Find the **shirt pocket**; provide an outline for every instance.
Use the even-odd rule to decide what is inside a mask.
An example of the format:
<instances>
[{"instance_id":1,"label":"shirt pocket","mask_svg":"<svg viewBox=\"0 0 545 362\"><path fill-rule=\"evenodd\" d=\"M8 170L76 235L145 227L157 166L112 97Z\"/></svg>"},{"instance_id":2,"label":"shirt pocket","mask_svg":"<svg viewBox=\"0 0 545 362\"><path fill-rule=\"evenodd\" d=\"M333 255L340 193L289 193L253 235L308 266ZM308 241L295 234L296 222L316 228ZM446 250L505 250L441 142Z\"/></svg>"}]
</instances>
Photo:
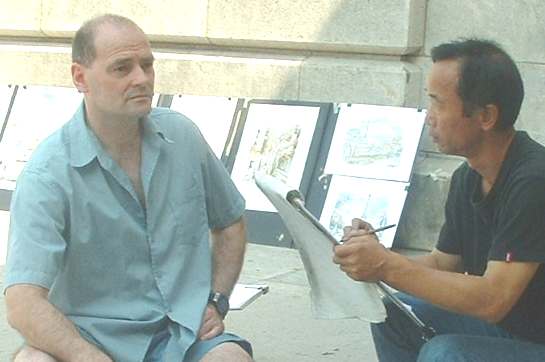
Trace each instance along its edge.
<instances>
[{"instance_id":1,"label":"shirt pocket","mask_svg":"<svg viewBox=\"0 0 545 362\"><path fill-rule=\"evenodd\" d=\"M197 244L203 240L208 241L208 222L206 210L206 203L203 189L199 183L194 180L188 187L183 187L176 197L171 198L169 202L174 220L174 229L175 243L188 244Z\"/></svg>"}]
</instances>

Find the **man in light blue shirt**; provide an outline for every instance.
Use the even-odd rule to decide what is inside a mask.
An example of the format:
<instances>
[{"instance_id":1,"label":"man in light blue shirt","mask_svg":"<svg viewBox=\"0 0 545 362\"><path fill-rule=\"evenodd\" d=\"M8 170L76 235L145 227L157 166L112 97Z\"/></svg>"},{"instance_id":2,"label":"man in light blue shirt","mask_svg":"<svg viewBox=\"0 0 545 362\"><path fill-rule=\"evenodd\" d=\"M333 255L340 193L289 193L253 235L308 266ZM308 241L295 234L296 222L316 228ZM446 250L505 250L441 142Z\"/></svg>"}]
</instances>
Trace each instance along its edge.
<instances>
[{"instance_id":1,"label":"man in light blue shirt","mask_svg":"<svg viewBox=\"0 0 545 362\"><path fill-rule=\"evenodd\" d=\"M246 244L245 227L242 217L245 204L222 165L213 154L195 126L183 116L167 109L151 109L154 81L153 57L148 40L140 28L128 19L113 15L106 15L89 20L77 33L74 40L72 74L75 86L84 96L84 102L70 121L40 145L18 180L11 207L11 222L5 286L8 320L25 338L26 344L16 357L17 361L35 360L46 361L251 361L251 345L246 341L224 331L223 318L228 309L227 300L240 273Z\"/></svg>"}]
</instances>

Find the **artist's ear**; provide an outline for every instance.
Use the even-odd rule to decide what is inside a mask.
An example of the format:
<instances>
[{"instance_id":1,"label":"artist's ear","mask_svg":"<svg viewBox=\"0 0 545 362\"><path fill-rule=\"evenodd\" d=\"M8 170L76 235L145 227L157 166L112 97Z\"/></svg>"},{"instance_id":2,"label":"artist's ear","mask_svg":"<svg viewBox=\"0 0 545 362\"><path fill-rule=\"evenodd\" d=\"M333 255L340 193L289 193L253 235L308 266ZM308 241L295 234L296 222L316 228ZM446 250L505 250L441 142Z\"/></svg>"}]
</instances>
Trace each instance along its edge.
<instances>
[{"instance_id":1,"label":"artist's ear","mask_svg":"<svg viewBox=\"0 0 545 362\"><path fill-rule=\"evenodd\" d=\"M488 104L480 110L480 117L481 128L486 131L493 130L496 126L499 120L499 109L497 105L493 104Z\"/></svg>"},{"instance_id":2,"label":"artist's ear","mask_svg":"<svg viewBox=\"0 0 545 362\"><path fill-rule=\"evenodd\" d=\"M86 93L88 89L87 83L86 80L86 68L82 64L76 63L72 63L71 69L72 79L75 86L79 93Z\"/></svg>"}]
</instances>

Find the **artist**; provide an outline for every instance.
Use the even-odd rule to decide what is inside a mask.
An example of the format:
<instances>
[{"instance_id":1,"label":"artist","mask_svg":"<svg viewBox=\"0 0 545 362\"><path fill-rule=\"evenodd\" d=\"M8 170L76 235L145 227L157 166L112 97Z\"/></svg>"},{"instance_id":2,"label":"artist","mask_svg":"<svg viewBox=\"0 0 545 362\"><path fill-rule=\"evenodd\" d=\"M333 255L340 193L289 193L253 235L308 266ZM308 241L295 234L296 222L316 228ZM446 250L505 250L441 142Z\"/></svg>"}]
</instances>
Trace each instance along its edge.
<instances>
[{"instance_id":1,"label":"artist","mask_svg":"<svg viewBox=\"0 0 545 362\"><path fill-rule=\"evenodd\" d=\"M382 281L404 293L399 296L411 306L416 315L436 331L436 336L426 342L409 319L391 304L387 304L388 317L384 323L372 325L372 332L379 361L467 361L516 362L545 360L545 187L545 148L530 138L528 133L514 129L524 95L522 79L514 62L501 47L490 41L471 39L441 44L432 50L433 64L426 84L430 103L427 118L430 135L443 153L465 157L466 161L453 174L445 210L445 221L436 247L430 254L411 259L384 248L370 231L372 226L361 220L354 220L351 227L346 228L346 244L335 247L334 262L353 279L361 281Z\"/></svg>"}]
</instances>

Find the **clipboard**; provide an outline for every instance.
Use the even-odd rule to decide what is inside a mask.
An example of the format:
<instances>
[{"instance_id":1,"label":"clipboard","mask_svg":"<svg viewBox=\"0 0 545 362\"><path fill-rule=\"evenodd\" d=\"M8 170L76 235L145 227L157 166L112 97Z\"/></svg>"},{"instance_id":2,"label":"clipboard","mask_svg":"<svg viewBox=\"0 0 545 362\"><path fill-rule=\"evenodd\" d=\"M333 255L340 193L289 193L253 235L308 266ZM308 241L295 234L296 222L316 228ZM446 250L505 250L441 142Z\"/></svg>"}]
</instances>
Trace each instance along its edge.
<instances>
[{"instance_id":1,"label":"clipboard","mask_svg":"<svg viewBox=\"0 0 545 362\"><path fill-rule=\"evenodd\" d=\"M229 299L230 310L242 310L262 295L268 293L269 289L269 285L259 284L245 284L237 283L234 288Z\"/></svg>"},{"instance_id":2,"label":"clipboard","mask_svg":"<svg viewBox=\"0 0 545 362\"><path fill-rule=\"evenodd\" d=\"M380 291L387 299L405 315L409 318L420 332L421 337L424 341L428 341L436 335L435 331L432 327L428 326L418 318L410 308L410 307L404 304L398 297L393 294L385 283L380 281L375 283ZM296 189L292 189L286 193L285 200L300 214L310 221L314 227L326 237L334 245L339 245L342 243L334 237L305 206L304 199L300 191ZM256 182L259 188L264 191L260 185L256 177Z\"/></svg>"}]
</instances>

